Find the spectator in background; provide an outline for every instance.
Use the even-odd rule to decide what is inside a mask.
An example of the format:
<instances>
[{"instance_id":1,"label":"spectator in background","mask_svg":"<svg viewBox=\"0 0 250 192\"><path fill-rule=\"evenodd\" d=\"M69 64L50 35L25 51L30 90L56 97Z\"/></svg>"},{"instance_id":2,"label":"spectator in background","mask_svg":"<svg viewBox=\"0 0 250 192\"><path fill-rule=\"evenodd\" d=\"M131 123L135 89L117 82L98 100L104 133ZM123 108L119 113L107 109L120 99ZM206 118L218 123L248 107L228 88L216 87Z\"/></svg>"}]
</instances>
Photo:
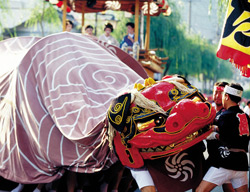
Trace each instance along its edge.
<instances>
[{"instance_id":1,"label":"spectator in background","mask_svg":"<svg viewBox=\"0 0 250 192\"><path fill-rule=\"evenodd\" d=\"M127 29L127 35L125 35L120 45L120 49L121 48L125 45L132 49L134 43L135 35L134 27L135 27L134 23L130 22L129 21L126 25ZM138 40L139 42L139 39Z\"/></svg>"},{"instance_id":2,"label":"spectator in background","mask_svg":"<svg viewBox=\"0 0 250 192\"><path fill-rule=\"evenodd\" d=\"M91 37L92 39L97 40L98 40L96 36L94 36L93 31L93 26L91 25L87 25L84 30L84 32L82 31L83 34Z\"/></svg>"},{"instance_id":3,"label":"spectator in background","mask_svg":"<svg viewBox=\"0 0 250 192\"><path fill-rule=\"evenodd\" d=\"M88 24L85 28L85 30L84 34L86 35L93 36L94 35L93 32L93 26L89 25Z\"/></svg>"},{"instance_id":4,"label":"spectator in background","mask_svg":"<svg viewBox=\"0 0 250 192\"><path fill-rule=\"evenodd\" d=\"M139 38L137 42L135 42L135 34L134 27L135 27L134 23L130 22L129 21L126 25L127 27L127 35L125 35L120 45L120 48L124 51L130 54L137 60L139 59L139 51L140 47L139 45L140 43Z\"/></svg>"},{"instance_id":5,"label":"spectator in background","mask_svg":"<svg viewBox=\"0 0 250 192\"><path fill-rule=\"evenodd\" d=\"M247 104L244 108L244 113L246 113L249 117L250 113L250 99L247 103Z\"/></svg>"},{"instance_id":6,"label":"spectator in background","mask_svg":"<svg viewBox=\"0 0 250 192\"><path fill-rule=\"evenodd\" d=\"M222 97L224 93L225 86L229 84L226 82L216 82L214 85L213 92L213 96L214 106L216 110L215 124L217 122L222 112L223 112L226 110L223 106L222 101ZM205 168L205 172L207 172L209 168L210 168L212 163L212 159L210 155L211 154L215 151L217 150L217 141L212 139L213 140L207 140L207 148L209 156L207 160L206 161ZM223 191L226 192L234 192L234 190L230 181L226 182L227 183L222 184Z\"/></svg>"},{"instance_id":7,"label":"spectator in background","mask_svg":"<svg viewBox=\"0 0 250 192\"><path fill-rule=\"evenodd\" d=\"M129 21L126 25L127 29L127 35L124 36L123 40L120 45L121 49L122 47L125 43L126 43L128 47L131 47L132 48L134 41L135 36L134 29L134 23L130 22Z\"/></svg>"},{"instance_id":8,"label":"spectator in background","mask_svg":"<svg viewBox=\"0 0 250 192\"><path fill-rule=\"evenodd\" d=\"M73 22L71 20L67 19L66 22L66 30L67 32L71 32L71 31L74 26Z\"/></svg>"},{"instance_id":9,"label":"spectator in background","mask_svg":"<svg viewBox=\"0 0 250 192\"><path fill-rule=\"evenodd\" d=\"M107 23L104 28L104 34L102 34L99 38L100 41L108 42L107 43L112 45L119 46L119 45L118 41L110 34L113 32L113 28L112 24L108 23Z\"/></svg>"},{"instance_id":10,"label":"spectator in background","mask_svg":"<svg viewBox=\"0 0 250 192\"><path fill-rule=\"evenodd\" d=\"M223 96L225 86L229 84L226 82L217 82L214 84L213 95L214 107L215 107L217 114L218 112L217 116L221 114L221 112L224 112L222 111L226 109L223 108L222 101L222 94Z\"/></svg>"}]
</instances>

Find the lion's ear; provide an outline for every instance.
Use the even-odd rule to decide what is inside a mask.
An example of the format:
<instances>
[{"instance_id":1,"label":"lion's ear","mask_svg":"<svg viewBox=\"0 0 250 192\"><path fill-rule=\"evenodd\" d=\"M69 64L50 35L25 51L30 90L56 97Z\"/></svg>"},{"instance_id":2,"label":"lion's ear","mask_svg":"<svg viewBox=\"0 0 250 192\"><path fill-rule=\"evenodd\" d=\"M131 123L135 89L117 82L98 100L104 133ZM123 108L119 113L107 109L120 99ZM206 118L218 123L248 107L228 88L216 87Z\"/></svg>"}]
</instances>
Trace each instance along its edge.
<instances>
[{"instance_id":1,"label":"lion's ear","mask_svg":"<svg viewBox=\"0 0 250 192\"><path fill-rule=\"evenodd\" d=\"M131 94L129 93L130 94L125 94L120 96L112 101L107 113L109 122L117 131L122 132L126 124L127 115L129 111L131 99Z\"/></svg>"},{"instance_id":2,"label":"lion's ear","mask_svg":"<svg viewBox=\"0 0 250 192\"><path fill-rule=\"evenodd\" d=\"M180 75L177 75L178 78L182 78L187 85L191 85L189 81L184 77Z\"/></svg>"}]
</instances>

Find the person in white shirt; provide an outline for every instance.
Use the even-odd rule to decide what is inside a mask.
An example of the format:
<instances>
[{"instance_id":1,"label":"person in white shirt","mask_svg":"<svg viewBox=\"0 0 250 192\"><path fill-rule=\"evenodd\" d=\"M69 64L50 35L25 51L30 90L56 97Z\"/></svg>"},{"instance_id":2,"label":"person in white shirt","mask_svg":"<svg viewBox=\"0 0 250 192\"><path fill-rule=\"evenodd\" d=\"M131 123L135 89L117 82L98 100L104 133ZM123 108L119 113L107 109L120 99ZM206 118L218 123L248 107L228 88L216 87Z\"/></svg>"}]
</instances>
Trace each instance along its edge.
<instances>
[{"instance_id":1,"label":"person in white shirt","mask_svg":"<svg viewBox=\"0 0 250 192\"><path fill-rule=\"evenodd\" d=\"M96 40L97 42L98 38L94 35L93 30L93 26L92 25L88 25L84 28L83 26L82 29L82 34L86 35L94 40Z\"/></svg>"},{"instance_id":2,"label":"person in white shirt","mask_svg":"<svg viewBox=\"0 0 250 192\"><path fill-rule=\"evenodd\" d=\"M108 42L107 43L112 45L119 46L119 45L118 41L110 34L113 32L113 27L111 23L107 23L104 28L104 34L102 34L99 38L100 41Z\"/></svg>"},{"instance_id":3,"label":"person in white shirt","mask_svg":"<svg viewBox=\"0 0 250 192\"><path fill-rule=\"evenodd\" d=\"M246 106L244 108L244 113L246 113L249 117L250 113L250 101L248 101Z\"/></svg>"}]
</instances>

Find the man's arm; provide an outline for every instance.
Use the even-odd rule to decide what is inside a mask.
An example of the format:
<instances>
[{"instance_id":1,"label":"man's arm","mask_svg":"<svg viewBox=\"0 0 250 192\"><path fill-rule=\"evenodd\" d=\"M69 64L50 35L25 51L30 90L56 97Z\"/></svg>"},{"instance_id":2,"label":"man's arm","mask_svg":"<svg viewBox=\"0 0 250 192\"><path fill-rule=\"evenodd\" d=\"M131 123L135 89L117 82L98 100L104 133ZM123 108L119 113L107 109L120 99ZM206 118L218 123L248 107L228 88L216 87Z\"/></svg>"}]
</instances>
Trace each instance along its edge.
<instances>
[{"instance_id":1,"label":"man's arm","mask_svg":"<svg viewBox=\"0 0 250 192\"><path fill-rule=\"evenodd\" d=\"M152 178L149 172L145 166L144 168L138 169L130 169L132 175L134 179L135 179L138 186L141 191L142 192L156 192L156 189Z\"/></svg>"},{"instance_id":2,"label":"man's arm","mask_svg":"<svg viewBox=\"0 0 250 192\"><path fill-rule=\"evenodd\" d=\"M148 186L144 187L140 189L141 191L142 192L156 192L156 190L154 186Z\"/></svg>"}]
</instances>

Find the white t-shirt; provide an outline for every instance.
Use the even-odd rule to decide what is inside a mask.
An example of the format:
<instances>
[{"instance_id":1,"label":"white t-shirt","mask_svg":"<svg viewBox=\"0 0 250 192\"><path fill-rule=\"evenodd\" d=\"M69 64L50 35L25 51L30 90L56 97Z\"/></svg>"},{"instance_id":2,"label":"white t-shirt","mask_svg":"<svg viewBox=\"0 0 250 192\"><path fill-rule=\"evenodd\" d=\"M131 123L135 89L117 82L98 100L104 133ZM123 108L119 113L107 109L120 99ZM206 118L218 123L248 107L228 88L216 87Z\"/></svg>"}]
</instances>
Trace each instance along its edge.
<instances>
[{"instance_id":1,"label":"white t-shirt","mask_svg":"<svg viewBox=\"0 0 250 192\"><path fill-rule=\"evenodd\" d=\"M249 117L249 113L250 111L248 105L247 104L244 108L244 113L248 114Z\"/></svg>"},{"instance_id":2,"label":"white t-shirt","mask_svg":"<svg viewBox=\"0 0 250 192\"><path fill-rule=\"evenodd\" d=\"M109 44L114 45L119 47L119 44L117 40L112 36L111 35L107 37L105 34L102 34L99 38L99 40L106 42Z\"/></svg>"}]
</instances>

